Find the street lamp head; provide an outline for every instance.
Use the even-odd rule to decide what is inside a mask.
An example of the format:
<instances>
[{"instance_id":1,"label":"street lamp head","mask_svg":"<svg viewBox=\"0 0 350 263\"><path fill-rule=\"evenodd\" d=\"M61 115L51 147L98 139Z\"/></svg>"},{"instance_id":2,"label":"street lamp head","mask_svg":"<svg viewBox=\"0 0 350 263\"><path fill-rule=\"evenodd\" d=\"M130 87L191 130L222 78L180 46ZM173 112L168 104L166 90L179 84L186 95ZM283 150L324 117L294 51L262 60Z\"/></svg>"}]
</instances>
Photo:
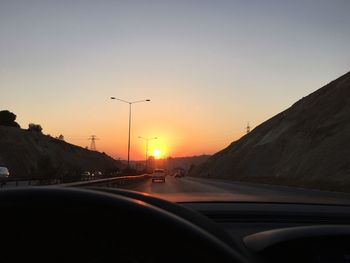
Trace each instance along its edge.
<instances>
[{"instance_id":1,"label":"street lamp head","mask_svg":"<svg viewBox=\"0 0 350 263\"><path fill-rule=\"evenodd\" d=\"M117 98L113 97L110 97L110 99L115 100Z\"/></svg>"},{"instance_id":2,"label":"street lamp head","mask_svg":"<svg viewBox=\"0 0 350 263\"><path fill-rule=\"evenodd\" d=\"M152 101L150 99L146 99L147 102Z\"/></svg>"}]
</instances>

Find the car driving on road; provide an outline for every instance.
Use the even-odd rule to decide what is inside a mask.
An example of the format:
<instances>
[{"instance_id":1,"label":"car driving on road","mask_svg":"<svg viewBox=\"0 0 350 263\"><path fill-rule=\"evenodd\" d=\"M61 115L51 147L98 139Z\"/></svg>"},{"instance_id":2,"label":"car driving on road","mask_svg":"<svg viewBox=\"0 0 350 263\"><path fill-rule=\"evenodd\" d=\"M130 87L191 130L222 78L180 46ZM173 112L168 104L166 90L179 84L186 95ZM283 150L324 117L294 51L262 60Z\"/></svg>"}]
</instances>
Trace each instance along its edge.
<instances>
[{"instance_id":1,"label":"car driving on road","mask_svg":"<svg viewBox=\"0 0 350 263\"><path fill-rule=\"evenodd\" d=\"M165 176L166 174L164 169L155 169L151 176L152 178L152 182L156 182L158 181L165 182Z\"/></svg>"},{"instance_id":2,"label":"car driving on road","mask_svg":"<svg viewBox=\"0 0 350 263\"><path fill-rule=\"evenodd\" d=\"M0 178L4 178L9 177L10 174L8 168L6 167L0 167Z\"/></svg>"},{"instance_id":3,"label":"car driving on road","mask_svg":"<svg viewBox=\"0 0 350 263\"><path fill-rule=\"evenodd\" d=\"M174 177L176 178L180 178L185 176L185 172L184 169L178 169L176 172Z\"/></svg>"},{"instance_id":4,"label":"car driving on road","mask_svg":"<svg viewBox=\"0 0 350 263\"><path fill-rule=\"evenodd\" d=\"M100 171L96 171L92 173L91 176L98 177L100 177L104 174Z\"/></svg>"},{"instance_id":5,"label":"car driving on road","mask_svg":"<svg viewBox=\"0 0 350 263\"><path fill-rule=\"evenodd\" d=\"M88 171L84 171L81 175L83 176L81 177L90 177L91 175L92 174Z\"/></svg>"}]
</instances>

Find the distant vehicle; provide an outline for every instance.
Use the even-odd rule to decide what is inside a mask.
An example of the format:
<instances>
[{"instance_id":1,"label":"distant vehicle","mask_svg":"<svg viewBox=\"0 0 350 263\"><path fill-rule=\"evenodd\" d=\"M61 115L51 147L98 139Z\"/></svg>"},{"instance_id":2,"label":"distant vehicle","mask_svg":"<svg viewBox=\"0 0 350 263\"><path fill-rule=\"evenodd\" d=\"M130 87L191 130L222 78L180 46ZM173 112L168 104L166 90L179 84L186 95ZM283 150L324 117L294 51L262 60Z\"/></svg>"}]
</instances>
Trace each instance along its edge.
<instances>
[{"instance_id":1,"label":"distant vehicle","mask_svg":"<svg viewBox=\"0 0 350 263\"><path fill-rule=\"evenodd\" d=\"M91 174L89 171L84 171L82 174L82 176L88 177L92 175Z\"/></svg>"},{"instance_id":2,"label":"distant vehicle","mask_svg":"<svg viewBox=\"0 0 350 263\"><path fill-rule=\"evenodd\" d=\"M166 174L164 169L155 169L152 175L151 174L152 182L160 181L165 182L165 176Z\"/></svg>"},{"instance_id":3,"label":"distant vehicle","mask_svg":"<svg viewBox=\"0 0 350 263\"><path fill-rule=\"evenodd\" d=\"M185 176L185 170L183 169L178 169L175 174L174 177L176 178L180 178Z\"/></svg>"},{"instance_id":4,"label":"distant vehicle","mask_svg":"<svg viewBox=\"0 0 350 263\"><path fill-rule=\"evenodd\" d=\"M93 176L99 177L103 175L101 171L96 171L92 173L92 177Z\"/></svg>"},{"instance_id":5,"label":"distant vehicle","mask_svg":"<svg viewBox=\"0 0 350 263\"><path fill-rule=\"evenodd\" d=\"M0 167L0 178L5 178L9 177L10 174L8 168L6 167Z\"/></svg>"},{"instance_id":6,"label":"distant vehicle","mask_svg":"<svg viewBox=\"0 0 350 263\"><path fill-rule=\"evenodd\" d=\"M182 177L181 174L182 173L176 172L174 176L175 178L179 178Z\"/></svg>"}]
</instances>

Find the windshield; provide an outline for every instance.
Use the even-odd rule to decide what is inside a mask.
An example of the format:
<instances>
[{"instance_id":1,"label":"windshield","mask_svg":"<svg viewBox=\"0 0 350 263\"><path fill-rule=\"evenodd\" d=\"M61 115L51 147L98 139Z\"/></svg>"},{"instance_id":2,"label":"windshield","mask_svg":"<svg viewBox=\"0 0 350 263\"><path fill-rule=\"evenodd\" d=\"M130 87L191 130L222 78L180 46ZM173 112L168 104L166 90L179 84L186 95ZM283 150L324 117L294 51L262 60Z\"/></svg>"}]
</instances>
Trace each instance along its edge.
<instances>
[{"instance_id":1,"label":"windshield","mask_svg":"<svg viewBox=\"0 0 350 263\"><path fill-rule=\"evenodd\" d=\"M5 1L0 1L0 91L0 158L1 188L83 182L141 192L176 202L247 202L350 203L350 29L350 1L273 1L225 1L182 1ZM159 178L153 178L152 173L165 173ZM104 183L108 179L116 183Z\"/></svg>"}]
</instances>

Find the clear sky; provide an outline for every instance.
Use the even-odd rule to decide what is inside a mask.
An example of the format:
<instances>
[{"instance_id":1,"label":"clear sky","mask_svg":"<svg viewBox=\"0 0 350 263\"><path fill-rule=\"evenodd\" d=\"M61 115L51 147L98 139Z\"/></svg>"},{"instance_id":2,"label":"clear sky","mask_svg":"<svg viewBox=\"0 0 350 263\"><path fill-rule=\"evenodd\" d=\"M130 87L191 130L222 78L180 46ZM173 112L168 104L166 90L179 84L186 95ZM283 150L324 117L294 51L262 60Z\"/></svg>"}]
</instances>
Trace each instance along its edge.
<instances>
[{"instance_id":1,"label":"clear sky","mask_svg":"<svg viewBox=\"0 0 350 263\"><path fill-rule=\"evenodd\" d=\"M30 122L42 124L45 134L56 136L63 134L68 142L84 146L90 145L88 139L91 134L98 135L97 148L117 158L126 158L128 129L128 105L108 98L113 96L128 100L152 99L149 103L133 104L132 143L131 159L143 159L146 144L138 136L160 138L150 142L150 152L159 147L164 157L215 153L243 135L248 121L254 127L293 104L297 100L350 70L350 0L292 0L288 1L246 0L237 1L221 0L188 0L92 1L52 0L32 1L0 0L0 109L7 109L17 114L19 124L25 129Z\"/></svg>"}]
</instances>

